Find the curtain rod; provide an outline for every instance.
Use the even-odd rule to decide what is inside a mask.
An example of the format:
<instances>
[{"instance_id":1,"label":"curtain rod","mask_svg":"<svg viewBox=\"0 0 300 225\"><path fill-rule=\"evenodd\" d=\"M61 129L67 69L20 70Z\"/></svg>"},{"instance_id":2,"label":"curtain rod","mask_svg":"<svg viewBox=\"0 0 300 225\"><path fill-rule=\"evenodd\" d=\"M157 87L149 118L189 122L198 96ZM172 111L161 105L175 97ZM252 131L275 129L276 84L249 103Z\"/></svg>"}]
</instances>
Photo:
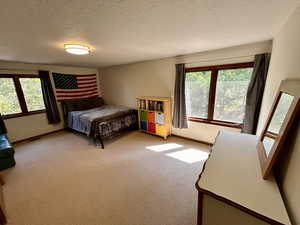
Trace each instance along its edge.
<instances>
[{"instance_id":1,"label":"curtain rod","mask_svg":"<svg viewBox=\"0 0 300 225\"><path fill-rule=\"evenodd\" d=\"M208 62L222 60L234 59L239 58L253 57L256 55L247 55L245 56L238 56L234 57L220 58L213 59L207 60L200 60L184 63L186 64L190 64L204 62Z\"/></svg>"}]
</instances>

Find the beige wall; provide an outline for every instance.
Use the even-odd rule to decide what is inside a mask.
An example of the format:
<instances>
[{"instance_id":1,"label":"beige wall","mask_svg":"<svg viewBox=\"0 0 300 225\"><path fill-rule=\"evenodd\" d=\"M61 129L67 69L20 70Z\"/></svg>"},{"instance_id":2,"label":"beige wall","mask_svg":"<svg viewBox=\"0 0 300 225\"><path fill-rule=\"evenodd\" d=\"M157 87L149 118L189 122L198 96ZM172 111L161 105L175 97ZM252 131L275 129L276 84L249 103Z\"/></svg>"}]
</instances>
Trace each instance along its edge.
<instances>
[{"instance_id":1,"label":"beige wall","mask_svg":"<svg viewBox=\"0 0 300 225\"><path fill-rule=\"evenodd\" d=\"M39 114L9 119L5 120L6 125L8 129L8 134L11 141L17 141L21 140L35 136L58 130L63 128L63 122L56 125L52 125L48 124L45 112L41 114ZM68 67L60 66L47 65L33 64L17 63L9 62L0 62L0 73L14 73L33 74L37 74L37 70L48 70L52 72L67 73L98 73L97 69L91 68ZM60 104L58 109L62 110L61 109Z\"/></svg>"},{"instance_id":2,"label":"beige wall","mask_svg":"<svg viewBox=\"0 0 300 225\"><path fill-rule=\"evenodd\" d=\"M245 62L253 60L253 55L256 54L271 51L271 41L263 42L240 46L200 53L187 55L176 57L144 62L105 68L101 70L101 79L103 94L105 101L111 104L125 105L127 106L136 107L136 97L143 96L160 96L173 97L173 91L175 80L175 63L186 63L187 67L201 66ZM239 131L238 129L227 128L218 126L205 124L201 123L189 122L189 129L174 129L173 127L172 133L178 135L213 143L216 135L220 129Z\"/></svg>"},{"instance_id":3,"label":"beige wall","mask_svg":"<svg viewBox=\"0 0 300 225\"><path fill-rule=\"evenodd\" d=\"M271 60L263 102L259 127L259 134L261 131L264 123L270 110L271 105L274 99L277 90L282 80L288 78L296 78L300 79L300 72L299 68L300 60L300 5L290 17L279 33L274 37ZM300 132L299 121L297 127L294 128L294 132L290 135L287 143L292 145L285 145L285 155L288 154L289 158L284 158L281 163L284 169L282 172L283 183L282 183L287 205L291 215L294 224L300 224L300 145Z\"/></svg>"}]
</instances>

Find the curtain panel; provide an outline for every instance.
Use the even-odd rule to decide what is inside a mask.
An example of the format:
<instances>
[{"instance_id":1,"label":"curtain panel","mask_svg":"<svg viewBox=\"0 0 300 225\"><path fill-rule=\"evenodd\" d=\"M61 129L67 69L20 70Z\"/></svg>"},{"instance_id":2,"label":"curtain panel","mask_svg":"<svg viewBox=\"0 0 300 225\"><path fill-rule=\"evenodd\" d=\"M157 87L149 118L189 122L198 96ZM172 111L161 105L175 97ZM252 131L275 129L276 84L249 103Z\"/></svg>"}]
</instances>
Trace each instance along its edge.
<instances>
[{"instance_id":1,"label":"curtain panel","mask_svg":"<svg viewBox=\"0 0 300 225\"><path fill-rule=\"evenodd\" d=\"M258 122L262 101L268 71L270 59L270 53L265 53L263 54L259 54L255 56L254 66L252 75L248 89L246 98L246 102L245 115L242 128L242 133L256 134Z\"/></svg>"},{"instance_id":2,"label":"curtain panel","mask_svg":"<svg viewBox=\"0 0 300 225\"><path fill-rule=\"evenodd\" d=\"M174 128L186 128L188 127L187 122L186 110L185 91L185 77L186 79L185 70L185 65L183 64L176 64L176 76L174 94L174 102L173 119L172 123Z\"/></svg>"},{"instance_id":3,"label":"curtain panel","mask_svg":"<svg viewBox=\"0 0 300 225\"><path fill-rule=\"evenodd\" d=\"M0 134L6 134L7 133L7 129L4 122L2 115L0 113Z\"/></svg>"},{"instance_id":4,"label":"curtain panel","mask_svg":"<svg viewBox=\"0 0 300 225\"><path fill-rule=\"evenodd\" d=\"M60 122L60 117L58 109L57 104L52 86L50 78L49 71L39 71L39 75L41 82L43 97L46 110L47 117L49 124L56 124Z\"/></svg>"}]
</instances>

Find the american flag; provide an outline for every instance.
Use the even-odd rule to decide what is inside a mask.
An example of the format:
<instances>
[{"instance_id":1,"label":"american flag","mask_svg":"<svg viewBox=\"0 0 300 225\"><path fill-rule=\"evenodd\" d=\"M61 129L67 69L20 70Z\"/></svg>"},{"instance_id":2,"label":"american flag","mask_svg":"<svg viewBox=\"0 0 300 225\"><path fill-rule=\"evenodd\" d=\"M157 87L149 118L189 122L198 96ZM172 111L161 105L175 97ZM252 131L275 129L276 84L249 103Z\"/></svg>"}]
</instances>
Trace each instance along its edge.
<instances>
[{"instance_id":1,"label":"american flag","mask_svg":"<svg viewBox=\"0 0 300 225\"><path fill-rule=\"evenodd\" d=\"M73 99L85 98L97 96L99 95L98 90L96 75L96 74L77 75L75 74L68 74L52 73L55 85L56 91L56 96L58 101L68 100Z\"/></svg>"}]
</instances>

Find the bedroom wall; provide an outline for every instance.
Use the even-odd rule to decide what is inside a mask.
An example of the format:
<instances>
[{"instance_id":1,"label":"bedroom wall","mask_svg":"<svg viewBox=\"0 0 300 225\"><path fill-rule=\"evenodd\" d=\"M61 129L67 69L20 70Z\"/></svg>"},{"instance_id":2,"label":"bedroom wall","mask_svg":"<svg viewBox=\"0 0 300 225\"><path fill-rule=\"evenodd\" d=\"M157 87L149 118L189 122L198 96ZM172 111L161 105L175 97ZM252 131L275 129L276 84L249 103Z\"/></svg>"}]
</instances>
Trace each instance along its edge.
<instances>
[{"instance_id":1,"label":"bedroom wall","mask_svg":"<svg viewBox=\"0 0 300 225\"><path fill-rule=\"evenodd\" d=\"M38 114L20 117L8 119L4 120L8 130L8 136L12 142L18 141L39 135L59 130L63 128L63 121L59 124L53 125L48 124L47 118L45 113L40 113L42 114ZM6 62L0 61L0 73L12 73L33 74L37 74L39 70L49 70L50 72L67 73L97 73L98 75L98 70L94 68L69 67L63 66L48 65L34 64L18 63L12 62ZM60 103L58 106L61 112ZM99 82L99 76L97 76L98 80Z\"/></svg>"},{"instance_id":2,"label":"bedroom wall","mask_svg":"<svg viewBox=\"0 0 300 225\"><path fill-rule=\"evenodd\" d=\"M136 97L143 96L160 96L173 97L173 90L175 82L175 63L187 63L186 66L189 67L224 64L252 61L255 54L266 52L270 52L272 43L271 40L257 43L210 51L200 53L149 61L105 68L100 70L101 74L101 79L103 94L105 101L111 104L124 105L132 107L136 107ZM213 143L216 136L219 130L222 129L230 130L239 132L239 129L230 128L194 122L189 122L189 129L172 129L172 133L178 135L195 139L211 143Z\"/></svg>"},{"instance_id":3,"label":"bedroom wall","mask_svg":"<svg viewBox=\"0 0 300 225\"><path fill-rule=\"evenodd\" d=\"M288 78L295 78L300 79L300 73L299 69L300 55L300 6L299 6L290 17L286 23L275 37L273 43L273 48L267 81L260 118L258 134L260 134L269 112L277 90L282 80ZM298 120L295 124L291 133L290 133L285 145L284 151L280 158L278 165L279 167L279 180L283 189L284 196L293 224L300 224L300 181L299 177L300 165L300 116L298 116Z\"/></svg>"}]
</instances>

